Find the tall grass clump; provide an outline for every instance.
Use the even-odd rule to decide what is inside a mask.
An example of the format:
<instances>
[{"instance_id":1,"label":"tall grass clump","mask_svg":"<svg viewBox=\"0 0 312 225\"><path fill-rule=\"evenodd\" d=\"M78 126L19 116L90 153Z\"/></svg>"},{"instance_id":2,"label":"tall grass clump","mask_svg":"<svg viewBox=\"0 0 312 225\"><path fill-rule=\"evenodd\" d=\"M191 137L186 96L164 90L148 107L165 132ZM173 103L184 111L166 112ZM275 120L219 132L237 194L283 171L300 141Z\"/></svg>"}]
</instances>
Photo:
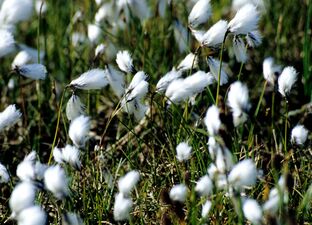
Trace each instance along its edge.
<instances>
[{"instance_id":1,"label":"tall grass clump","mask_svg":"<svg viewBox=\"0 0 312 225\"><path fill-rule=\"evenodd\" d=\"M290 0L277 1L143 0L97 0L93 1L3 0L0 4L0 93L0 224L42 225L47 224L242 224L310 224L312 220L311 212L312 190L311 175L312 165L311 140L312 121L311 88L311 27L311 0L301 1L301 8Z\"/></svg>"}]
</instances>

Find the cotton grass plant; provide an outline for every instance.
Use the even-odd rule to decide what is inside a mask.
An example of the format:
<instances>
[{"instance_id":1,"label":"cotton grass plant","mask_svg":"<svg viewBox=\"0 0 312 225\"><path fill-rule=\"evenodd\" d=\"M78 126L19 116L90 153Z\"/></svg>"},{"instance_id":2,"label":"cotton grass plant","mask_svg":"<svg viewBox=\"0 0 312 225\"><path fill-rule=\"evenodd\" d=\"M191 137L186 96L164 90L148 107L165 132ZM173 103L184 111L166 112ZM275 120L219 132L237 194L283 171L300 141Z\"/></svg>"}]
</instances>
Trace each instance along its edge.
<instances>
[{"instance_id":1,"label":"cotton grass plant","mask_svg":"<svg viewBox=\"0 0 312 225\"><path fill-rule=\"evenodd\" d=\"M311 168L311 104L302 89L309 87L309 57L308 32L310 1L305 1L299 10L293 2L231 1L188 0L178 1L153 0L83 1L19 1L0 0L0 46L1 68L0 141L1 145L0 170L0 222L4 224L242 224L285 224L308 223L312 220L310 212L311 190L310 174Z\"/></svg>"}]
</instances>

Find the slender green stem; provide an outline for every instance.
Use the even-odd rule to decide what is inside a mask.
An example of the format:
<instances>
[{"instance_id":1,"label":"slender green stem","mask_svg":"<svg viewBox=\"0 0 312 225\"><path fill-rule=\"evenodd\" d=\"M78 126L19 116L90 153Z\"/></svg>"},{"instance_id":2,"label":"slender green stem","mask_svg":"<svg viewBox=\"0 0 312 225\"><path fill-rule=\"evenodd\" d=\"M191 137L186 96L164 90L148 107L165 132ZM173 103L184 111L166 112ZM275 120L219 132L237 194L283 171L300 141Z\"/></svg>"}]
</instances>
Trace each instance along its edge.
<instances>
[{"instance_id":1,"label":"slender green stem","mask_svg":"<svg viewBox=\"0 0 312 225\"><path fill-rule=\"evenodd\" d=\"M271 128L273 131L274 127L274 112L275 98L275 92L273 92L272 94L272 98L271 113Z\"/></svg>"},{"instance_id":2,"label":"slender green stem","mask_svg":"<svg viewBox=\"0 0 312 225\"><path fill-rule=\"evenodd\" d=\"M240 78L242 70L244 64L245 63L241 62L240 68L238 76L238 80L239 82Z\"/></svg>"},{"instance_id":3,"label":"slender green stem","mask_svg":"<svg viewBox=\"0 0 312 225\"><path fill-rule=\"evenodd\" d=\"M42 1L40 7L38 19L38 23L37 36L37 58L39 64L40 62L40 27L41 23L40 23L41 21L42 9L44 1Z\"/></svg>"},{"instance_id":4,"label":"slender green stem","mask_svg":"<svg viewBox=\"0 0 312 225\"><path fill-rule=\"evenodd\" d=\"M254 115L255 120L259 112L261 104L264 94L267 84L267 80L266 82L265 80L264 85L259 99L256 110L254 114ZM253 141L253 135L254 127L255 125L253 124L252 123L249 131L248 140L248 147L249 149L252 145Z\"/></svg>"},{"instance_id":5,"label":"slender green stem","mask_svg":"<svg viewBox=\"0 0 312 225\"><path fill-rule=\"evenodd\" d=\"M58 112L57 120L57 124L56 127L53 141L50 154L48 162L48 165L50 165L52 159L53 151L53 150L55 146L58 132L59 128L60 119L62 110L63 101L66 89L67 88L65 88L62 94L59 107Z\"/></svg>"},{"instance_id":6,"label":"slender green stem","mask_svg":"<svg viewBox=\"0 0 312 225\"><path fill-rule=\"evenodd\" d=\"M222 63L223 51L223 47L224 43L222 43L221 51L220 56L220 62L218 74L218 81L217 88L216 99L215 97L216 101L216 107L218 104L219 98L218 98L220 90L220 86L221 74Z\"/></svg>"},{"instance_id":7,"label":"slender green stem","mask_svg":"<svg viewBox=\"0 0 312 225\"><path fill-rule=\"evenodd\" d=\"M267 79L264 83L264 85L259 99L256 110L254 114L255 119L256 118L258 114L260 107L264 94L267 84Z\"/></svg>"},{"instance_id":8,"label":"slender green stem","mask_svg":"<svg viewBox=\"0 0 312 225\"><path fill-rule=\"evenodd\" d=\"M286 112L285 119L285 127L284 146L285 154L287 151L287 135L288 119L288 102L286 98L285 99L285 114Z\"/></svg>"},{"instance_id":9,"label":"slender green stem","mask_svg":"<svg viewBox=\"0 0 312 225\"><path fill-rule=\"evenodd\" d=\"M185 104L184 112L183 113L183 117L180 124L182 124L184 119L184 121L187 121L188 117L188 101L186 101ZM190 73L189 75L191 75L191 73L192 73L196 58L197 57L198 57L199 52L201 48L201 46L198 46L196 50L195 51L194 57L192 63L191 70L190 68ZM182 127L180 125L179 132L180 133Z\"/></svg>"},{"instance_id":10,"label":"slender green stem","mask_svg":"<svg viewBox=\"0 0 312 225\"><path fill-rule=\"evenodd\" d=\"M224 36L224 37L221 47L220 58L220 62L218 74L218 80L217 89L215 105L217 106L218 104L218 99L220 88L221 72L222 67L223 51L225 43L225 42L228 32L226 32Z\"/></svg>"},{"instance_id":11,"label":"slender green stem","mask_svg":"<svg viewBox=\"0 0 312 225\"><path fill-rule=\"evenodd\" d=\"M192 63L192 65L190 71L190 76L193 70L196 58L197 57L198 57L199 52L201 48L201 46L198 46L196 50L195 51L194 57Z\"/></svg>"},{"instance_id":12,"label":"slender green stem","mask_svg":"<svg viewBox=\"0 0 312 225\"><path fill-rule=\"evenodd\" d=\"M242 224L240 225L244 224L244 217L242 201L240 197L237 197L238 207L239 224Z\"/></svg>"},{"instance_id":13,"label":"slender green stem","mask_svg":"<svg viewBox=\"0 0 312 225\"><path fill-rule=\"evenodd\" d=\"M38 136L37 145L37 151L39 151L40 146L41 128L41 108L41 94L40 96L41 91L40 84L40 80L36 81L37 101L38 99L38 117L39 115L38 122L38 133L37 138ZM39 65L40 63L40 30L41 14L43 2L42 1L40 8L38 19L37 37L37 58Z\"/></svg>"},{"instance_id":14,"label":"slender green stem","mask_svg":"<svg viewBox=\"0 0 312 225\"><path fill-rule=\"evenodd\" d=\"M207 87L209 95L213 102L213 104L215 104L215 100L211 91L209 87L210 86Z\"/></svg>"},{"instance_id":15,"label":"slender green stem","mask_svg":"<svg viewBox=\"0 0 312 225\"><path fill-rule=\"evenodd\" d=\"M242 70L244 63L245 62L241 62L240 68L238 76L238 81L239 81L241 76ZM247 52L248 46L248 44L246 44L245 48L245 52Z\"/></svg>"},{"instance_id":16,"label":"slender green stem","mask_svg":"<svg viewBox=\"0 0 312 225\"><path fill-rule=\"evenodd\" d=\"M104 138L106 134L108 128L112 120L118 113L122 108L121 106L120 108L121 104L122 98L118 103L114 110L111 114L109 118L107 123L106 124L104 131L103 131L99 145L100 147L104 147L102 146L103 144Z\"/></svg>"}]
</instances>

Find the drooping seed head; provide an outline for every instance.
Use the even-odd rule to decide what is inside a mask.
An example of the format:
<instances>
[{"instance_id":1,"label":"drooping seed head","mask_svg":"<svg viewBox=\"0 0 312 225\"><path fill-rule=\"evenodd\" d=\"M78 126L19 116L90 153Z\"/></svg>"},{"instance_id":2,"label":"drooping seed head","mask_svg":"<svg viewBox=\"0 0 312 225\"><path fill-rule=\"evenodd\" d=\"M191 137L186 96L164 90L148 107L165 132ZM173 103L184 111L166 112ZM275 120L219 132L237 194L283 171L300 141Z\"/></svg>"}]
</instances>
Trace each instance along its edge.
<instances>
[{"instance_id":1,"label":"drooping seed head","mask_svg":"<svg viewBox=\"0 0 312 225\"><path fill-rule=\"evenodd\" d=\"M70 125L69 130L69 136L72 141L77 148L81 148L85 147L85 144L88 138L88 134L90 129L90 118L86 116L82 115L73 120Z\"/></svg>"},{"instance_id":2,"label":"drooping seed head","mask_svg":"<svg viewBox=\"0 0 312 225\"><path fill-rule=\"evenodd\" d=\"M191 155L191 150L192 150L191 146L187 145L189 144L185 142L182 142L178 144L176 148L177 155L176 156L179 162L188 161L186 160L190 159Z\"/></svg>"},{"instance_id":3,"label":"drooping seed head","mask_svg":"<svg viewBox=\"0 0 312 225\"><path fill-rule=\"evenodd\" d=\"M117 221L121 221L128 220L130 217L130 212L132 208L133 204L133 202L131 199L124 196L123 193L119 193L115 196L114 209L113 208L114 220Z\"/></svg>"},{"instance_id":4,"label":"drooping seed head","mask_svg":"<svg viewBox=\"0 0 312 225\"><path fill-rule=\"evenodd\" d=\"M302 145L306 142L308 135L308 130L302 125L297 125L292 129L291 134L291 142L296 144L298 145Z\"/></svg>"},{"instance_id":5,"label":"drooping seed head","mask_svg":"<svg viewBox=\"0 0 312 225\"><path fill-rule=\"evenodd\" d=\"M289 93L292 87L296 81L297 79L298 74L294 67L289 66L285 68L284 68L281 74L278 79L278 89L282 96L286 97Z\"/></svg>"},{"instance_id":6,"label":"drooping seed head","mask_svg":"<svg viewBox=\"0 0 312 225\"><path fill-rule=\"evenodd\" d=\"M252 31L257 30L257 27L259 19L259 13L256 8L253 4L246 4L241 8L239 9L233 19L229 22L228 27L229 31L235 34L236 35L243 34L247 34Z\"/></svg>"},{"instance_id":7,"label":"drooping seed head","mask_svg":"<svg viewBox=\"0 0 312 225\"><path fill-rule=\"evenodd\" d=\"M208 20L212 13L211 10L210 0L200 0L196 2L196 3L193 7L188 17L188 22L190 27L194 27L194 28L201 24L205 23Z\"/></svg>"},{"instance_id":8,"label":"drooping seed head","mask_svg":"<svg viewBox=\"0 0 312 225\"><path fill-rule=\"evenodd\" d=\"M123 193L125 195L123 196L128 196L131 192L133 189L137 184L140 178L140 175L138 171L130 171L124 176L118 180L118 188L119 192Z\"/></svg>"},{"instance_id":9,"label":"drooping seed head","mask_svg":"<svg viewBox=\"0 0 312 225\"><path fill-rule=\"evenodd\" d=\"M47 70L45 66L41 64L26 64L24 65L16 66L14 70L19 74L25 77L35 80L45 80L47 76Z\"/></svg>"},{"instance_id":10,"label":"drooping seed head","mask_svg":"<svg viewBox=\"0 0 312 225\"><path fill-rule=\"evenodd\" d=\"M2 112L0 112L0 132L6 127L12 126L13 125L19 120L22 115L20 112L20 110L17 110L15 105L10 105Z\"/></svg>"}]
</instances>

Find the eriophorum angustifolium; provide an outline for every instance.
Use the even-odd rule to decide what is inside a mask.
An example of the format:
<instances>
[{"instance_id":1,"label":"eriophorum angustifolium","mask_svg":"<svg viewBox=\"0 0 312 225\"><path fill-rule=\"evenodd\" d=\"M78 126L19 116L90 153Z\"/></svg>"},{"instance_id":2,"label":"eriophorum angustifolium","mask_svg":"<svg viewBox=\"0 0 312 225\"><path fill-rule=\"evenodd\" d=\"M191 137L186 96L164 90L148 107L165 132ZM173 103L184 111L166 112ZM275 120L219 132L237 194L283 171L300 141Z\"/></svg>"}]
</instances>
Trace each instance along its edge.
<instances>
[{"instance_id":1,"label":"eriophorum angustifolium","mask_svg":"<svg viewBox=\"0 0 312 225\"><path fill-rule=\"evenodd\" d=\"M42 225L47 224L87 225L92 224L286 224L310 224L312 220L310 211L312 187L311 180L312 107L311 34L312 1L300 1L300 8L295 1L229 0L218 1L202 0L84 0L78 1L0 0L0 224Z\"/></svg>"}]
</instances>

